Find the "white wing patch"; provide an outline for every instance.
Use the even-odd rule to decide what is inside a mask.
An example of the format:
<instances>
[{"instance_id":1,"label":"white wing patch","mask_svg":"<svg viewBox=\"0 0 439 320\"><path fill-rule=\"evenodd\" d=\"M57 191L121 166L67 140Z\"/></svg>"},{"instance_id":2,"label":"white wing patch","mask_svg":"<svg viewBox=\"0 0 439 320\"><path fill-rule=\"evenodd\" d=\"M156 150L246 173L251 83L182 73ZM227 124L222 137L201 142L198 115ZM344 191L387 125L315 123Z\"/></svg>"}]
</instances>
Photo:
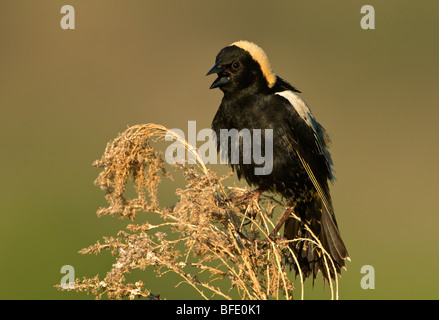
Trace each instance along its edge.
<instances>
[{"instance_id":1,"label":"white wing patch","mask_svg":"<svg viewBox=\"0 0 439 320\"><path fill-rule=\"evenodd\" d=\"M276 94L281 96L288 100L300 116L305 122L313 131L316 139L315 142L318 149L320 153L324 155L326 159L328 168L331 174L331 181L335 179L334 172L332 165L332 161L328 147L330 143L330 139L324 128L318 123L312 114L310 108L306 104L300 97L290 90L287 90L282 92L277 92Z\"/></svg>"},{"instance_id":2,"label":"white wing patch","mask_svg":"<svg viewBox=\"0 0 439 320\"><path fill-rule=\"evenodd\" d=\"M314 126L312 119L314 118L309 107L306 104L300 97L293 92L289 90L285 90L287 91L277 92L276 94L281 96L288 100L290 103L295 109L299 115L307 124L309 126L315 131L317 130Z\"/></svg>"}]
</instances>

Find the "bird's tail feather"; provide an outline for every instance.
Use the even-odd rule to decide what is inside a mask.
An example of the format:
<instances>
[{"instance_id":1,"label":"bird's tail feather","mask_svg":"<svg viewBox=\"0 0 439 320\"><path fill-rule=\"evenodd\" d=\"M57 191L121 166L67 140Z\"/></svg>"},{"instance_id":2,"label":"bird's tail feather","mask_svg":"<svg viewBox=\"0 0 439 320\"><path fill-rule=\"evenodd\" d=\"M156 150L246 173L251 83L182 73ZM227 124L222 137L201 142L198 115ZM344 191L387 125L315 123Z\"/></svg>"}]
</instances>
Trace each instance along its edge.
<instances>
[{"instance_id":1,"label":"bird's tail feather","mask_svg":"<svg viewBox=\"0 0 439 320\"><path fill-rule=\"evenodd\" d=\"M345 267L345 260L349 259L349 255L335 223L327 211L323 209L320 219L312 219L308 222L303 222L291 217L287 219L285 223L284 236L288 239L307 239L311 240L300 240L291 242L290 247L295 255L304 279L312 276L314 280L320 270L324 278L328 279L329 277L334 278L336 274L340 274L343 267ZM287 260L298 274L298 267L296 263L289 253L286 254ZM325 252L330 256L332 263L328 258Z\"/></svg>"},{"instance_id":2,"label":"bird's tail feather","mask_svg":"<svg viewBox=\"0 0 439 320\"><path fill-rule=\"evenodd\" d=\"M334 278L337 274L341 273L341 268L345 267L345 260L349 260L349 256L336 224L332 205L328 193L322 188L308 164L297 150L297 154L314 187L317 192L319 200L316 199L308 204L308 208L302 208L302 212L298 212L298 216L303 217L302 222L292 217L286 220L284 232L284 236L288 239L307 238L312 240L316 237L325 251L329 254L333 262L329 266L324 257L324 253L320 247L309 241L296 241L291 243L291 248L298 258L299 265L306 278L312 273L314 280L319 270L325 278ZM297 265L292 263L297 273Z\"/></svg>"}]
</instances>

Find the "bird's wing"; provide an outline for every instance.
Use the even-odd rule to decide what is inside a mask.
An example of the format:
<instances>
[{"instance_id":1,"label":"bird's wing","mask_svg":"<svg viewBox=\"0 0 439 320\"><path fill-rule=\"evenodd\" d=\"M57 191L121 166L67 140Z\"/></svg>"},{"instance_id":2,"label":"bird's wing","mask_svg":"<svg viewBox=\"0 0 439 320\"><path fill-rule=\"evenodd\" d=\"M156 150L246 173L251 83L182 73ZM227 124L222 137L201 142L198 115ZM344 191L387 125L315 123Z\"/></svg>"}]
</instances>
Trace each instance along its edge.
<instances>
[{"instance_id":1,"label":"bird's wing","mask_svg":"<svg viewBox=\"0 0 439 320\"><path fill-rule=\"evenodd\" d=\"M291 144L320 197L327 211L334 217L332 203L329 191L328 182L334 179L332 167L332 162L329 150L329 138L324 129L315 119L310 110L306 105L301 98L291 91L284 91L277 94L283 97L286 114L284 118L287 138Z\"/></svg>"}]
</instances>

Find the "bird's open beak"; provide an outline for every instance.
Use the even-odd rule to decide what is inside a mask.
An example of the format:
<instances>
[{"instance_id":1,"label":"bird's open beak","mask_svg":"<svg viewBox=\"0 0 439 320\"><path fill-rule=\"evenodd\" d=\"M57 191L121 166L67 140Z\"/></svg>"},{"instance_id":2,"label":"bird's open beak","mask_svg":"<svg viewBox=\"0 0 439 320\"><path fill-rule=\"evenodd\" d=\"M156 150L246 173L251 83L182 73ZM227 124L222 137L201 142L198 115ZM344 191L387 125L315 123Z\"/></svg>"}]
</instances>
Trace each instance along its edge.
<instances>
[{"instance_id":1,"label":"bird's open beak","mask_svg":"<svg viewBox=\"0 0 439 320\"><path fill-rule=\"evenodd\" d=\"M226 72L225 72L224 68L221 67L220 63L216 63L214 66L206 75L207 76L215 73L218 74L218 78L214 81L210 87L210 89L214 89L215 88L220 87L230 82L230 75Z\"/></svg>"}]
</instances>

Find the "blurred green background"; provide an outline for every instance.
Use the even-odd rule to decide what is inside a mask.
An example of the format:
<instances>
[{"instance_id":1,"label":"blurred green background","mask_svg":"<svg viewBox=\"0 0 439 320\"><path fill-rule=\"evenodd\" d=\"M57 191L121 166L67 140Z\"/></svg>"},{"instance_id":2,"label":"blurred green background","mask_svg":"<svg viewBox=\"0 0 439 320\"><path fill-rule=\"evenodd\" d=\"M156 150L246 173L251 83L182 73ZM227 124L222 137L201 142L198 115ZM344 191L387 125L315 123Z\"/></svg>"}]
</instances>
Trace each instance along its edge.
<instances>
[{"instance_id":1,"label":"blurred green background","mask_svg":"<svg viewBox=\"0 0 439 320\"><path fill-rule=\"evenodd\" d=\"M302 96L331 136L337 181L331 189L340 229L352 259L342 277L339 292L341 299L438 299L438 210L439 150L437 140L439 133L439 63L439 1L376 1L215 1L116 1L2 0L0 4L0 203L0 299L91 299L83 294L60 292L52 286L60 282L62 265L74 265L77 277L104 275L114 261L110 255L84 256L76 253L106 235L113 235L128 223L112 217L97 218L95 211L105 204L104 193L92 184L100 171L90 164L102 155L107 142L131 125L152 122L187 131L187 120L196 120L198 128L208 128L220 102L221 92L208 89L214 78L205 77L221 47L241 39L254 41L266 51L275 72L301 90ZM156 279L149 273L136 272L132 279L140 278L164 299L199 298L187 285L174 288L171 277ZM376 10L376 30L364 30L360 28L361 6L371 4ZM62 30L60 8L66 4L73 5L76 15L76 30ZM310 280L305 292L305 299L328 299L330 289L319 280L313 289ZM375 269L375 290L363 290L360 285L362 265L372 265ZM162 203L171 204L176 198L172 195Z\"/></svg>"}]
</instances>

